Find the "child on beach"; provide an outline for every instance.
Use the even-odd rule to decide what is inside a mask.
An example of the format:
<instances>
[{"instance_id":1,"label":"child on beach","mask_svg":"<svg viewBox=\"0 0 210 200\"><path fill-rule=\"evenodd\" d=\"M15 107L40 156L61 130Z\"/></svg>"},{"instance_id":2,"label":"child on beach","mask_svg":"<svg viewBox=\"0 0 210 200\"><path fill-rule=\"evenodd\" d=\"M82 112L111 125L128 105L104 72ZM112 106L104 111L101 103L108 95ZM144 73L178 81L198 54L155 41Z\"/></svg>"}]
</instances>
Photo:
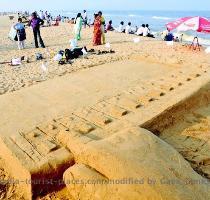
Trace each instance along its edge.
<instances>
[{"instance_id":1,"label":"child on beach","mask_svg":"<svg viewBox=\"0 0 210 200\"><path fill-rule=\"evenodd\" d=\"M22 19L20 18L18 18L18 24L17 22L14 26L14 28L17 32L17 34L15 38L13 39L18 42L18 48L19 50L24 49L24 41L26 40L26 36L25 27L23 23L22 24Z\"/></svg>"},{"instance_id":2,"label":"child on beach","mask_svg":"<svg viewBox=\"0 0 210 200\"><path fill-rule=\"evenodd\" d=\"M45 46L41 36L40 30L40 26L44 24L44 21L39 18L35 12L33 14L32 12L32 17L30 21L29 22L29 26L31 26L33 30L35 45L36 48L39 48L38 41L39 38L39 42L42 48L45 48Z\"/></svg>"},{"instance_id":3,"label":"child on beach","mask_svg":"<svg viewBox=\"0 0 210 200\"><path fill-rule=\"evenodd\" d=\"M114 29L112 25L112 20L110 20L106 28L107 31L113 31Z\"/></svg>"}]
</instances>

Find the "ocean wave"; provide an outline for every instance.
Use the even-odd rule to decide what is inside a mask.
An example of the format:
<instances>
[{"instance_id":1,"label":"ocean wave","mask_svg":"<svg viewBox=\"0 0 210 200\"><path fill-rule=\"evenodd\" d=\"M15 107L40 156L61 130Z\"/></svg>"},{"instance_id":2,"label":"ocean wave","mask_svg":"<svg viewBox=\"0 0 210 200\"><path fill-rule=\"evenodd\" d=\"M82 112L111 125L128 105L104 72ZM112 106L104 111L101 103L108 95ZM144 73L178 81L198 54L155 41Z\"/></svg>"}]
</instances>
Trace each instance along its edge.
<instances>
[{"instance_id":1,"label":"ocean wave","mask_svg":"<svg viewBox=\"0 0 210 200\"><path fill-rule=\"evenodd\" d=\"M135 18L133 17L137 18L141 18L143 16L133 14L129 14L128 17L130 17Z\"/></svg>"},{"instance_id":2,"label":"ocean wave","mask_svg":"<svg viewBox=\"0 0 210 200\"><path fill-rule=\"evenodd\" d=\"M174 18L172 18L160 16L154 16L151 18L161 20L170 20Z\"/></svg>"}]
</instances>

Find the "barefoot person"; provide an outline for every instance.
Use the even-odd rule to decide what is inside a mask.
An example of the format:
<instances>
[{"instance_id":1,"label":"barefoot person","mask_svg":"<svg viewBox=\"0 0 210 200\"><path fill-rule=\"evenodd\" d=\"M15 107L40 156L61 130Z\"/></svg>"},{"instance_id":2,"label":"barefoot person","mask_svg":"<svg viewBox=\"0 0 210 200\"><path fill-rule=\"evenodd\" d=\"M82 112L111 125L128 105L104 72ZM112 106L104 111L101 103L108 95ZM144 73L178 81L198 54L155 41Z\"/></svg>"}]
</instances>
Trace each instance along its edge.
<instances>
[{"instance_id":1,"label":"barefoot person","mask_svg":"<svg viewBox=\"0 0 210 200\"><path fill-rule=\"evenodd\" d=\"M100 16L97 14L95 14L94 27L94 33L93 44L94 46L101 45L101 38L102 34L101 27L101 16Z\"/></svg>"},{"instance_id":2,"label":"barefoot person","mask_svg":"<svg viewBox=\"0 0 210 200\"><path fill-rule=\"evenodd\" d=\"M22 24L22 19L20 18L18 18L18 23L14 25L14 28L17 32L17 34L15 38L13 39L18 42L18 48L19 50L24 49L24 41L26 40L26 36L25 27L23 23Z\"/></svg>"},{"instance_id":3,"label":"barefoot person","mask_svg":"<svg viewBox=\"0 0 210 200\"><path fill-rule=\"evenodd\" d=\"M33 30L35 45L36 48L39 48L38 41L39 39L39 42L42 48L45 48L45 46L40 33L40 26L44 24L44 21L39 18L35 12L33 14L32 12L32 17L30 21L29 22L29 26L31 26Z\"/></svg>"},{"instance_id":4,"label":"barefoot person","mask_svg":"<svg viewBox=\"0 0 210 200\"><path fill-rule=\"evenodd\" d=\"M81 35L82 23L83 21L81 13L78 13L76 19L76 23L74 28L75 38L77 40L81 40Z\"/></svg>"}]
</instances>

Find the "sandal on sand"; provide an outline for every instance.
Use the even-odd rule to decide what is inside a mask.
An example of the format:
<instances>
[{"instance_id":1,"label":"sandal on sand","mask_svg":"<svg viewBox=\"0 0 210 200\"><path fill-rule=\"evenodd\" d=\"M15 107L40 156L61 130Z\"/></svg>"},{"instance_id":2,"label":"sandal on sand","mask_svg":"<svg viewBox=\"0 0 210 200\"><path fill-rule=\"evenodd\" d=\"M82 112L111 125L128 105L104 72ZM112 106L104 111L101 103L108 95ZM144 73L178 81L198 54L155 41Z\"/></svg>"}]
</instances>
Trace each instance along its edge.
<instances>
[{"instance_id":1,"label":"sandal on sand","mask_svg":"<svg viewBox=\"0 0 210 200\"><path fill-rule=\"evenodd\" d=\"M96 51L93 49L91 49L86 52L92 53Z\"/></svg>"}]
</instances>

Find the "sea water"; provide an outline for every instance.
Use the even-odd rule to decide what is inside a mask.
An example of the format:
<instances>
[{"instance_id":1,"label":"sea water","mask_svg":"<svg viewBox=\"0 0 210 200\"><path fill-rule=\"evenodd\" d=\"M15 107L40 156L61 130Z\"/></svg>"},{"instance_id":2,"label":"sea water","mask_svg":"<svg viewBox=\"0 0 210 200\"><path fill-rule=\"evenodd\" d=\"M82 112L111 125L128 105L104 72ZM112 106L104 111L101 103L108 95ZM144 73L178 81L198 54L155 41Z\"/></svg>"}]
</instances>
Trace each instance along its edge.
<instances>
[{"instance_id":1,"label":"sea water","mask_svg":"<svg viewBox=\"0 0 210 200\"><path fill-rule=\"evenodd\" d=\"M161 32L166 29L165 25L169 22L176 20L176 19L188 16L201 16L210 19L210 11L151 11L140 11L142 10L131 11L127 10L123 11L114 11L102 10L104 16L107 23L108 23L109 19L113 21L113 27L117 27L121 21L125 21L124 22L126 26L128 22L131 22L133 27L138 26L138 27L142 25L143 24L149 24L150 26L151 31L157 33ZM198 33L189 31L184 33L185 35L186 40L192 40L194 36L197 36L202 39L200 39L200 43L208 45L210 45L210 34ZM56 11L52 12L53 15L57 15L66 16L72 18L76 16L78 12L83 12L81 11L76 10L78 11ZM98 11L87 11L89 20L93 23L93 14Z\"/></svg>"}]
</instances>

